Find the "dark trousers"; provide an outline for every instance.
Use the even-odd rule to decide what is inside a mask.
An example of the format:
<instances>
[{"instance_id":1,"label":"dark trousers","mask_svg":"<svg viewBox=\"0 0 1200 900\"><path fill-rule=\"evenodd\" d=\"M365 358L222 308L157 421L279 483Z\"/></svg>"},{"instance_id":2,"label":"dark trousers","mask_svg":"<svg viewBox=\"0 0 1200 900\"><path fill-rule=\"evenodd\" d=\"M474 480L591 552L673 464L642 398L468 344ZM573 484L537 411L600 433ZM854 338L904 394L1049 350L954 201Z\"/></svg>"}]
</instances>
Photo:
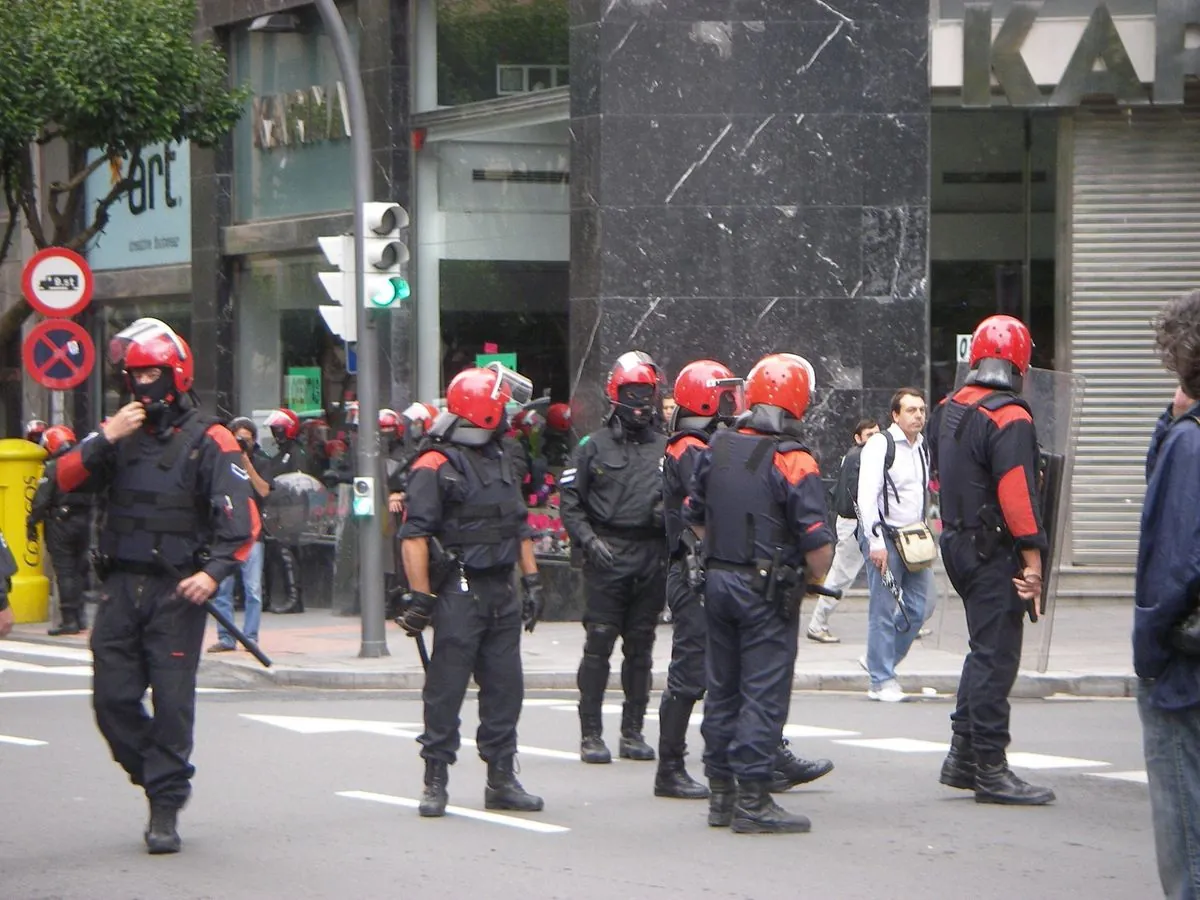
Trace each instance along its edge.
<instances>
[{"instance_id":1,"label":"dark trousers","mask_svg":"<svg viewBox=\"0 0 1200 900\"><path fill-rule=\"evenodd\" d=\"M47 519L45 527L46 544L51 558L58 587L60 615L62 620L79 619L83 611L83 593L87 588L90 565L91 509L74 509L67 516Z\"/></svg>"},{"instance_id":2,"label":"dark trousers","mask_svg":"<svg viewBox=\"0 0 1200 900\"><path fill-rule=\"evenodd\" d=\"M1003 753L1010 742L1010 707L1008 696L1017 678L1022 646L1024 606L1010 581L1020 569L1013 553L1002 550L986 561L979 560L971 533L951 532L942 541L943 559L952 585L964 602L969 636L969 651L964 661L957 694L957 706L951 717L954 733L970 739L977 753L992 757Z\"/></svg>"},{"instance_id":3,"label":"dark trousers","mask_svg":"<svg viewBox=\"0 0 1200 900\"><path fill-rule=\"evenodd\" d=\"M658 617L664 606L666 582L665 540L628 540L604 537L616 557L610 568L600 568L589 562L584 565L585 610L583 621L586 634L584 653L577 676L581 716L599 718L610 669L610 657L618 635L622 641L622 684L626 702L644 712L651 687L652 654Z\"/></svg>"},{"instance_id":4,"label":"dark trousers","mask_svg":"<svg viewBox=\"0 0 1200 900\"><path fill-rule=\"evenodd\" d=\"M694 701L704 698L706 682L705 664L707 636L706 615L702 597L688 585L682 562L676 560L671 563L667 577L667 605L671 612L673 625L672 654L667 676L667 690L672 694Z\"/></svg>"},{"instance_id":5,"label":"dark trousers","mask_svg":"<svg viewBox=\"0 0 1200 900\"><path fill-rule=\"evenodd\" d=\"M517 749L517 725L523 700L523 672L520 651L521 620L520 605L509 572L484 576L467 576L468 588L464 591L457 576L452 576L441 589L433 615L434 641L423 693L425 730L419 739L422 758L453 764L460 746L461 707L472 675L478 685L479 723L476 740L480 757L489 762L512 756Z\"/></svg>"},{"instance_id":6,"label":"dark trousers","mask_svg":"<svg viewBox=\"0 0 1200 900\"><path fill-rule=\"evenodd\" d=\"M707 777L736 777L744 781L766 781L772 778L775 756L788 712L797 645L799 616L794 612L786 622L775 607L767 605L760 593L750 589L750 575L737 572L709 570L707 574L705 609L707 616L707 692L701 731L705 741L704 761Z\"/></svg>"},{"instance_id":7,"label":"dark trousers","mask_svg":"<svg viewBox=\"0 0 1200 900\"><path fill-rule=\"evenodd\" d=\"M117 761L154 804L179 808L188 800L194 767L188 762L193 748L196 678L205 626L205 610L174 595L177 579L115 572L104 581L91 636L94 669L93 704L97 724ZM153 716L148 715L142 700L148 688L152 688Z\"/></svg>"}]
</instances>

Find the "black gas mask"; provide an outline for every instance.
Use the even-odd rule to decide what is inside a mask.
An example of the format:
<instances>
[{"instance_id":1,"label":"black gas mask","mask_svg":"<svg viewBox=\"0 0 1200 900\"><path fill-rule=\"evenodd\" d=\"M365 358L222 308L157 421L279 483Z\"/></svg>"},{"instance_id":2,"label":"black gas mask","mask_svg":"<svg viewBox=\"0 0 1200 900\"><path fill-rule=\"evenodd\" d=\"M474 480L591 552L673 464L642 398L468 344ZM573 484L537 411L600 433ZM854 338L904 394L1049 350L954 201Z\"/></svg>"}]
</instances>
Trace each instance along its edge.
<instances>
[{"instance_id":1,"label":"black gas mask","mask_svg":"<svg viewBox=\"0 0 1200 900\"><path fill-rule=\"evenodd\" d=\"M635 384L621 385L617 390L618 401L614 406L616 415L626 429L640 431L648 427L653 420L656 397L656 386L648 384L637 383Z\"/></svg>"},{"instance_id":2,"label":"black gas mask","mask_svg":"<svg viewBox=\"0 0 1200 900\"><path fill-rule=\"evenodd\" d=\"M145 426L152 431L160 431L168 425L173 415L173 405L176 398L171 369L159 368L159 377L149 384L138 384L131 372L127 374L127 386L133 399L143 404L146 410Z\"/></svg>"}]
</instances>

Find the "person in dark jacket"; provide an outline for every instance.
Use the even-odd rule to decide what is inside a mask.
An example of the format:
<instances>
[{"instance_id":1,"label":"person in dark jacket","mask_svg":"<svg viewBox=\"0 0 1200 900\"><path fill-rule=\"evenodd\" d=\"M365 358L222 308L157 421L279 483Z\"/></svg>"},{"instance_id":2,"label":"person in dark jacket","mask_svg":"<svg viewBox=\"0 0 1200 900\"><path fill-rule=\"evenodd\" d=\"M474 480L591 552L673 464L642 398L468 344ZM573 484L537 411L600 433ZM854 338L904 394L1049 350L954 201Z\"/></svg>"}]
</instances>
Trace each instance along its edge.
<instances>
[{"instance_id":1,"label":"person in dark jacket","mask_svg":"<svg viewBox=\"0 0 1200 900\"><path fill-rule=\"evenodd\" d=\"M1147 488L1143 508L1136 570L1133 639L1134 668L1139 677L1138 700L1160 880L1166 898L1200 897L1200 628L1193 618L1200 605L1200 400L1200 291L1194 291L1168 304L1156 322L1157 342L1165 367L1180 380L1173 402L1161 416L1150 444L1146 466Z\"/></svg>"},{"instance_id":2,"label":"person in dark jacket","mask_svg":"<svg viewBox=\"0 0 1200 900\"><path fill-rule=\"evenodd\" d=\"M53 564L59 597L59 624L48 629L50 636L76 635L87 628L83 595L90 577L90 551L95 497L92 493L59 491L55 476L56 460L77 443L74 431L66 425L54 425L43 433L42 446L50 454L34 496L26 523L30 540L37 540L36 526L44 521L46 545Z\"/></svg>"},{"instance_id":3,"label":"person in dark jacket","mask_svg":"<svg viewBox=\"0 0 1200 900\"><path fill-rule=\"evenodd\" d=\"M399 624L415 638L432 622L435 635L423 692L424 730L418 739L425 764L425 789L417 809L422 817L443 817L448 800L448 766L455 764L460 744L460 710L472 675L479 684L478 752L487 765L486 809L540 812L544 800L527 792L516 778L517 725L525 691L520 650L522 624L531 633L545 608L517 468L501 441L507 428L506 401L527 401L532 388L528 380L496 363L492 369L470 368L456 375L447 388L447 412L436 419L430 433L431 442L412 465L406 490L405 519L401 529L403 564L412 595ZM518 599L513 577L514 566L520 567L523 598Z\"/></svg>"},{"instance_id":4,"label":"person in dark jacket","mask_svg":"<svg viewBox=\"0 0 1200 900\"><path fill-rule=\"evenodd\" d=\"M662 500L662 465L666 439L656 426L661 403L662 374L655 361L639 350L620 356L611 370L605 391L612 408L603 427L580 440L559 480L562 520L574 546L583 549L583 575L586 603L583 620L585 644L576 680L580 691L581 761L593 764L611 763L611 754L602 737L602 705L610 670L610 659L618 636L623 640L622 686L624 694L619 755L630 760L655 760L654 749L645 741L642 729L651 686L652 655L656 625L665 600L666 555Z\"/></svg>"},{"instance_id":5,"label":"person in dark jacket","mask_svg":"<svg viewBox=\"0 0 1200 900\"><path fill-rule=\"evenodd\" d=\"M206 621L203 604L248 555L259 532L259 518L237 443L225 427L200 415L191 392L194 364L188 344L160 320L141 319L117 335L125 389L134 398L56 462L56 479L59 490L103 492L105 516L98 543L103 580L91 642L94 669L93 706L98 727L132 783L144 789L151 809L144 839L150 854L173 853L181 849L176 819L191 790L196 678ZM153 690L153 717L142 704L147 689Z\"/></svg>"},{"instance_id":6,"label":"person in dark jacket","mask_svg":"<svg viewBox=\"0 0 1200 900\"><path fill-rule=\"evenodd\" d=\"M11 577L17 573L17 568L15 560L1 532L0 535L0 639L8 636L14 626L14 615L10 605L8 596L11 589Z\"/></svg>"}]
</instances>

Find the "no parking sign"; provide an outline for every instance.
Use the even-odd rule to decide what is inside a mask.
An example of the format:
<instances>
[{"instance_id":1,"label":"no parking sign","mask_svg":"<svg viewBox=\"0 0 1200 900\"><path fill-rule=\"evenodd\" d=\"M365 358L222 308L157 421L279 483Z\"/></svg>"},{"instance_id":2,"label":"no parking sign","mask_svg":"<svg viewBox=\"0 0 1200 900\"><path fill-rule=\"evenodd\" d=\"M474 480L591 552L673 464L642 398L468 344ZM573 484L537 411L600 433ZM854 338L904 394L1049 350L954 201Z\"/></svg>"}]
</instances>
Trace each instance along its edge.
<instances>
[{"instance_id":1,"label":"no parking sign","mask_svg":"<svg viewBox=\"0 0 1200 900\"><path fill-rule=\"evenodd\" d=\"M88 378L94 364L94 344L86 330L72 320L50 319L36 325L26 339L22 349L24 366L38 383L53 390L67 390L78 386Z\"/></svg>"}]
</instances>

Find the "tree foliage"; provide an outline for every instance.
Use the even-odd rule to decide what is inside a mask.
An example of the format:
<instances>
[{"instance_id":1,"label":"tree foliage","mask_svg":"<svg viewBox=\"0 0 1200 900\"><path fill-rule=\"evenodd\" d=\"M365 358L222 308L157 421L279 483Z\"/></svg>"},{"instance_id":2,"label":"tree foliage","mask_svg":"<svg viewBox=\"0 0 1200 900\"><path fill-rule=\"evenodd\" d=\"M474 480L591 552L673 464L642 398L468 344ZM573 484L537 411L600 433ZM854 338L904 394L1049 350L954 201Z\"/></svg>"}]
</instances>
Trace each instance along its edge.
<instances>
[{"instance_id":1,"label":"tree foliage","mask_svg":"<svg viewBox=\"0 0 1200 900\"><path fill-rule=\"evenodd\" d=\"M229 86L225 58L214 44L194 42L196 0L0 0L0 177L10 222L0 238L0 263L11 247L20 212L37 248L60 246L80 250L107 225L110 208L127 194L134 182L127 176L145 147L171 139L210 147L220 141L241 115L246 94ZM34 146L65 141L69 162L67 179L45 185L45 206L40 205L34 178ZM108 194L84 204L86 179L112 157L130 160ZM23 300L0 317L0 347L4 346L30 312ZM88 149L104 150L89 164Z\"/></svg>"}]
</instances>

